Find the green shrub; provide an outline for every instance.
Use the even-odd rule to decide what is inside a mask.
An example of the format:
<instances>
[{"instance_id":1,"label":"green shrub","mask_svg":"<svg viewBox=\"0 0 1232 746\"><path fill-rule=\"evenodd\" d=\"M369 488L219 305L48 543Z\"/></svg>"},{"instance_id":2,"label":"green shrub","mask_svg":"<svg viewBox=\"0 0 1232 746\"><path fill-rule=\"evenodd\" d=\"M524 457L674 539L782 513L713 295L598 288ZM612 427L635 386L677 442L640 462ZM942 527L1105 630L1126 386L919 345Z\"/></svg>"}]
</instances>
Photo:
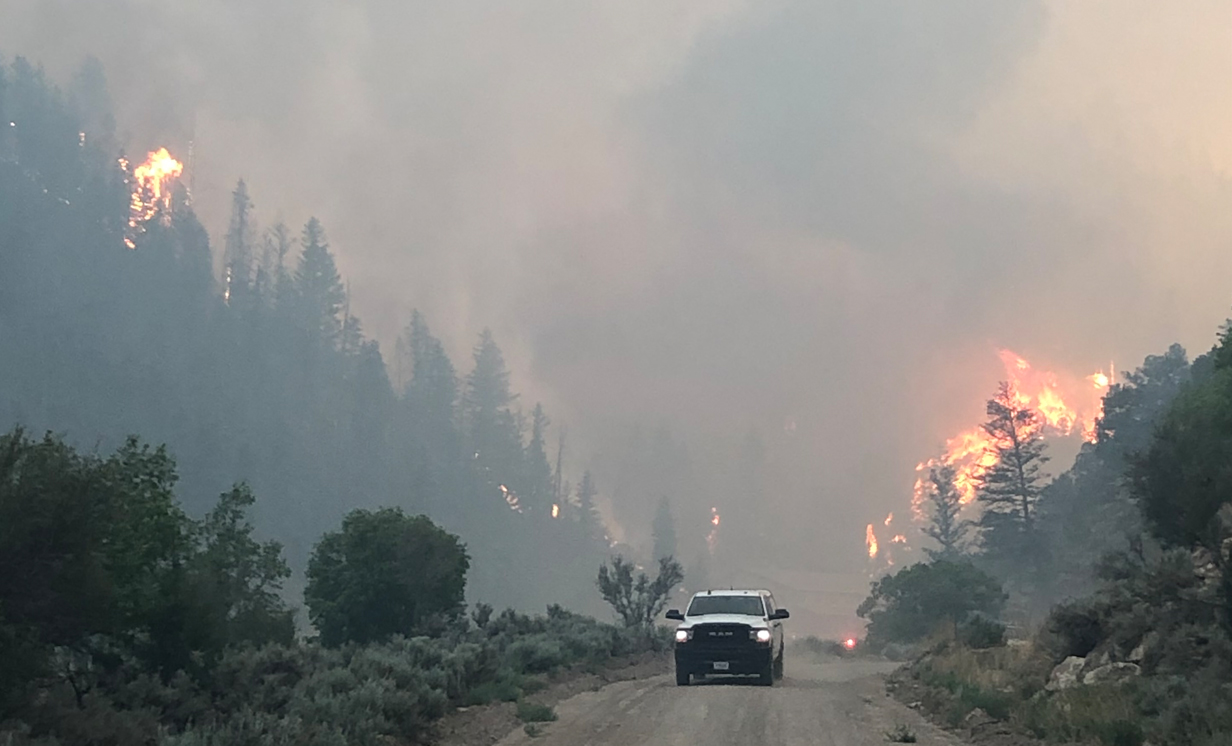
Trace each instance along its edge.
<instances>
[{"instance_id":1,"label":"green shrub","mask_svg":"<svg viewBox=\"0 0 1232 746\"><path fill-rule=\"evenodd\" d=\"M517 704L517 717L523 722L531 723L556 721L558 717L553 708L547 705L522 701Z\"/></svg>"},{"instance_id":2,"label":"green shrub","mask_svg":"<svg viewBox=\"0 0 1232 746\"><path fill-rule=\"evenodd\" d=\"M516 671L527 673L546 673L563 665L568 659L560 643L544 636L536 636L526 639L518 640L510 645L505 652L505 659L508 665Z\"/></svg>"},{"instance_id":3,"label":"green shrub","mask_svg":"<svg viewBox=\"0 0 1232 746\"><path fill-rule=\"evenodd\" d=\"M960 625L957 631L957 639L961 644L974 649L985 649L1005 645L1006 627L1003 623L989 617L977 614L973 615Z\"/></svg>"}]
</instances>

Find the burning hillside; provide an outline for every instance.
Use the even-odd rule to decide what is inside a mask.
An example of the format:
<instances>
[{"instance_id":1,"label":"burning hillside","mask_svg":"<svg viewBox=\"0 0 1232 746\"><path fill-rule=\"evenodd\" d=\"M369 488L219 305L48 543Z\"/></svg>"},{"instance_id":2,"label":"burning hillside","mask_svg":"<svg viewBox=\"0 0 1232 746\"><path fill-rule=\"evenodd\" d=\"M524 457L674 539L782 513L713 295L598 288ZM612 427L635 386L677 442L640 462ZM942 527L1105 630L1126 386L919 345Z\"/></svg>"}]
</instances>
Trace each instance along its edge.
<instances>
[{"instance_id":1,"label":"burning hillside","mask_svg":"<svg viewBox=\"0 0 1232 746\"><path fill-rule=\"evenodd\" d=\"M1046 437L1064 437L1079 433L1088 441L1094 440L1097 422L1102 413L1102 400L1116 373L1111 369L1107 372L1100 371L1082 378L1036 369L1024 358L1009 350L1001 350L999 354L1005 370L1005 377L1020 406L1038 411ZM956 474L956 484L965 505L973 500L979 478L995 459L990 437L980 424L947 439L942 455L920 462L915 469L918 473L912 501L913 516L918 520L922 519L925 486L929 469L942 465L954 466Z\"/></svg>"}]
</instances>

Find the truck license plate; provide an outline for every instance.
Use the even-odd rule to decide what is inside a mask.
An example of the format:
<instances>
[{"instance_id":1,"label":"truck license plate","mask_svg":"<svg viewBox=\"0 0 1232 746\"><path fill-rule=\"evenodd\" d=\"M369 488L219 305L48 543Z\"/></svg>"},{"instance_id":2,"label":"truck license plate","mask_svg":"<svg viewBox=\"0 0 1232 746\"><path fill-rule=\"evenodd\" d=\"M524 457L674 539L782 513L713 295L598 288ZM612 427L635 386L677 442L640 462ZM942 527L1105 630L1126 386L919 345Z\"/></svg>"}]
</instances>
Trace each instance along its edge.
<instances>
[{"instance_id":1,"label":"truck license plate","mask_svg":"<svg viewBox=\"0 0 1232 746\"><path fill-rule=\"evenodd\" d=\"M717 671L729 671L729 662L713 662L713 669Z\"/></svg>"}]
</instances>

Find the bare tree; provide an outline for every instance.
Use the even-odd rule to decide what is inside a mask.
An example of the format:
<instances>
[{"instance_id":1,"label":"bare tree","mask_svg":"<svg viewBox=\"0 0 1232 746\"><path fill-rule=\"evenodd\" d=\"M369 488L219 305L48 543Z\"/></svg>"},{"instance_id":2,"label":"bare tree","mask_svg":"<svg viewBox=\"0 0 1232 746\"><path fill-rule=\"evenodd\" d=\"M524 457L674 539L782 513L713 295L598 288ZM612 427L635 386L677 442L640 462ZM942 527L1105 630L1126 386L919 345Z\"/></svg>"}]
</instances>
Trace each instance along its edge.
<instances>
[{"instance_id":1,"label":"bare tree","mask_svg":"<svg viewBox=\"0 0 1232 746\"><path fill-rule=\"evenodd\" d=\"M603 599L612 606L616 614L627 628L650 629L654 621L665 609L672 591L684 578L682 567L670 556L658 559L658 575L652 581L644 571L635 573L635 565L619 555L600 567L597 582Z\"/></svg>"}]
</instances>

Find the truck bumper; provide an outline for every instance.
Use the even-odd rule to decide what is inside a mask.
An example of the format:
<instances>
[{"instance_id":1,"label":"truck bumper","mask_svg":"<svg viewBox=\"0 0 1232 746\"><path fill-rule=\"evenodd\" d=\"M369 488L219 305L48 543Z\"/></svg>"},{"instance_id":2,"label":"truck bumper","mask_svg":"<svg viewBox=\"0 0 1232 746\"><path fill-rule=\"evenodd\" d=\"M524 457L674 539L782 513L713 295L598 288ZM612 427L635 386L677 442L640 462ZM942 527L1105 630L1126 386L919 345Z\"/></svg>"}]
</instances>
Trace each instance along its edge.
<instances>
[{"instance_id":1,"label":"truck bumper","mask_svg":"<svg viewBox=\"0 0 1232 746\"><path fill-rule=\"evenodd\" d=\"M758 675L764 673L772 664L772 650L768 647L731 650L692 650L685 646L677 646L675 650L675 662L677 671L684 672L694 675Z\"/></svg>"}]
</instances>

